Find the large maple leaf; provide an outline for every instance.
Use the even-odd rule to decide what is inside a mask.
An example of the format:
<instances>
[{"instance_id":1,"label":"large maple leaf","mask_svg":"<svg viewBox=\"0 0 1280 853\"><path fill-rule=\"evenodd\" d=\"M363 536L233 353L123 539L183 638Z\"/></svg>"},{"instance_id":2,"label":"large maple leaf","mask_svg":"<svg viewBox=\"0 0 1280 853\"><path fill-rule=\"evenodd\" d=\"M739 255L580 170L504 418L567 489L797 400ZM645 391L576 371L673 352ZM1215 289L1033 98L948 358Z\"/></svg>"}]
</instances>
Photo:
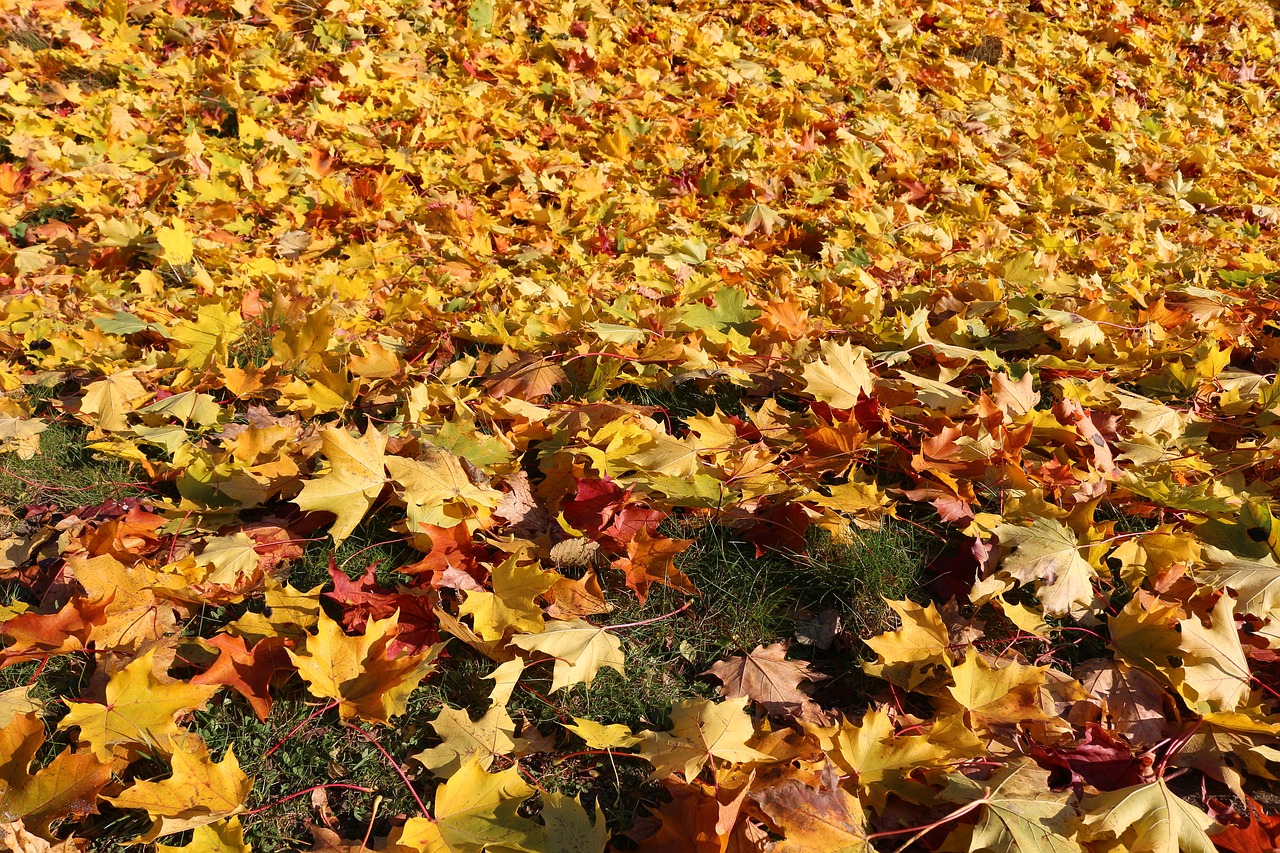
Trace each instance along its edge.
<instances>
[{"instance_id":1,"label":"large maple leaf","mask_svg":"<svg viewBox=\"0 0 1280 853\"><path fill-rule=\"evenodd\" d=\"M398 613L381 620L370 619L365 625L363 634L353 637L346 635L339 624L321 612L316 634L307 636L304 653L287 652L312 695L335 701L343 720L358 719L387 724L391 717L405 713L409 696L422 680L435 671L435 662L440 646L390 659L388 655L398 621Z\"/></svg>"},{"instance_id":2,"label":"large maple leaf","mask_svg":"<svg viewBox=\"0 0 1280 853\"><path fill-rule=\"evenodd\" d=\"M323 452L329 464L329 471L319 478L307 481L294 501L302 510L331 512L336 518L330 531L336 546L347 538L367 513L388 480L385 469L386 436L370 425L362 436L357 437L341 427L327 427L321 434Z\"/></svg>"}]
</instances>

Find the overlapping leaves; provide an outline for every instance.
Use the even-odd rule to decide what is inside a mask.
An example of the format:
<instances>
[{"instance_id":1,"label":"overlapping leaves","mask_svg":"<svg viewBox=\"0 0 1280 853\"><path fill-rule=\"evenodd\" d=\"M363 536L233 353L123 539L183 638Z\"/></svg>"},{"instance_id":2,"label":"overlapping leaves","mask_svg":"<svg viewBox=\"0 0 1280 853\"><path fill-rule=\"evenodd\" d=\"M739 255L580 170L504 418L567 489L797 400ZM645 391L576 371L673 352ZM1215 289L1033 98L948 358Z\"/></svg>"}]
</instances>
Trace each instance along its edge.
<instances>
[{"instance_id":1,"label":"overlapping leaves","mask_svg":"<svg viewBox=\"0 0 1280 853\"><path fill-rule=\"evenodd\" d=\"M894 515L936 527L952 554L934 604L891 602L901 626L867 639L870 689L856 704L824 706L809 695L818 679L779 642L716 664L726 699L677 704L667 726L636 732L602 719L565 726L594 750L640 754L672 796L637 842L653 849L863 849L936 822L945 849L1206 850L1276 833L1251 796L1274 778L1280 538L1273 517L1279 406L1274 16L1264 4L860 4L473 4L73 3L4 4L0 164L0 454L33 459L51 421L79 422L95 452L130 461L152 484L146 500L63 513L44 505L2 507L0 577L23 595L2 607L0 667L83 653L98 670L83 696L41 709L25 688L0 694L0 840L76 848L72 824L104 803L149 814L147 839L192 829L194 847L240 850L250 785L233 752L214 758L187 721L225 686L269 718L273 691L294 675L344 723L390 723L438 666L441 629L494 661L498 686L479 720L446 707L431 725L442 743L416 756L440 781L432 814L407 816L383 842L388 850L602 849L605 819L552 792L531 819L521 767L549 733L519 732L505 707L526 666L550 668L553 693L626 669L625 631L605 624L613 596L698 591L679 564L690 543L659 532L668 517L726 525L761 550L802 551L813 527L842 542ZM318 528L339 544L378 509L418 554L397 589L332 573L333 591L291 587L289 567ZM626 401L681 392L715 400L694 415ZM1190 780L1221 785L1245 805L1237 814L1180 790ZM224 605L236 613L196 638L196 615ZM68 746L37 762L49 722ZM169 761L172 777L138 777L153 760Z\"/></svg>"}]
</instances>

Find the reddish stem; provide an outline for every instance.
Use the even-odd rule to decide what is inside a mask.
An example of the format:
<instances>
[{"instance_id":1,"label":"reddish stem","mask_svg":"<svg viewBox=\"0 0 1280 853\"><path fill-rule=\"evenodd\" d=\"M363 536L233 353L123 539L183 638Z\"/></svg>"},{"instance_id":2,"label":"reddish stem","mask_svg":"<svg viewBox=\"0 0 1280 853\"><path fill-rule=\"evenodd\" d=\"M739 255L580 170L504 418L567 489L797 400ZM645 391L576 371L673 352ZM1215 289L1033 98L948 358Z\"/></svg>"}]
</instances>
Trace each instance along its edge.
<instances>
[{"instance_id":1,"label":"reddish stem","mask_svg":"<svg viewBox=\"0 0 1280 853\"><path fill-rule=\"evenodd\" d=\"M1164 778L1164 774L1170 759L1183 749L1202 724L1204 719L1199 719L1188 729L1174 738L1166 749L1165 753L1155 770L1156 778Z\"/></svg>"},{"instance_id":2,"label":"reddish stem","mask_svg":"<svg viewBox=\"0 0 1280 853\"><path fill-rule=\"evenodd\" d=\"M901 853L924 835L948 822L955 820L985 805L989 802L991 791L987 787L981 797L955 810L936 821L925 825L874 833L866 836L866 841L911 833L915 833L906 843L899 847L896 853Z\"/></svg>"},{"instance_id":3,"label":"reddish stem","mask_svg":"<svg viewBox=\"0 0 1280 853\"><path fill-rule=\"evenodd\" d=\"M1276 699L1280 699L1280 692L1278 692L1266 684L1255 676L1251 676L1249 680Z\"/></svg>"},{"instance_id":4,"label":"reddish stem","mask_svg":"<svg viewBox=\"0 0 1280 853\"><path fill-rule=\"evenodd\" d=\"M192 513L188 511L181 520L172 538L167 557L167 562L172 562L175 547L183 527L186 521Z\"/></svg>"},{"instance_id":5,"label":"reddish stem","mask_svg":"<svg viewBox=\"0 0 1280 853\"><path fill-rule=\"evenodd\" d=\"M246 816L255 815L268 810L283 803L319 789L336 788L355 790L366 793L375 793L375 789L347 783L326 783L308 787L261 807L239 813Z\"/></svg>"},{"instance_id":6,"label":"reddish stem","mask_svg":"<svg viewBox=\"0 0 1280 853\"><path fill-rule=\"evenodd\" d=\"M30 687L35 684L40 675L47 664L51 656L44 656L41 660L28 682L26 686Z\"/></svg>"},{"instance_id":7,"label":"reddish stem","mask_svg":"<svg viewBox=\"0 0 1280 853\"><path fill-rule=\"evenodd\" d=\"M301 729L308 723L330 709L336 706L339 703L335 700L326 705L320 707L300 722L278 742L263 756L263 760L267 759L279 749Z\"/></svg>"},{"instance_id":8,"label":"reddish stem","mask_svg":"<svg viewBox=\"0 0 1280 853\"><path fill-rule=\"evenodd\" d=\"M688 600L683 606L676 610L659 616L644 620L616 625L602 626L607 630L617 630L642 626L658 622L679 614L690 608L693 602Z\"/></svg>"},{"instance_id":9,"label":"reddish stem","mask_svg":"<svg viewBox=\"0 0 1280 853\"><path fill-rule=\"evenodd\" d=\"M359 734L376 748L400 777L419 808L423 816L432 821L435 820L417 793L407 775L401 767L377 739L357 725L353 724L349 727Z\"/></svg>"},{"instance_id":10,"label":"reddish stem","mask_svg":"<svg viewBox=\"0 0 1280 853\"><path fill-rule=\"evenodd\" d=\"M339 567L345 569L346 564L363 552L385 545L400 542L404 542L408 541L409 537L401 537L399 538L375 543L360 549L347 557Z\"/></svg>"},{"instance_id":11,"label":"reddish stem","mask_svg":"<svg viewBox=\"0 0 1280 853\"><path fill-rule=\"evenodd\" d=\"M555 759L557 764L568 759L581 756L592 755L606 755L612 757L625 757L647 760L642 756L634 753L616 752L611 749L588 749L574 752L559 756Z\"/></svg>"}]
</instances>

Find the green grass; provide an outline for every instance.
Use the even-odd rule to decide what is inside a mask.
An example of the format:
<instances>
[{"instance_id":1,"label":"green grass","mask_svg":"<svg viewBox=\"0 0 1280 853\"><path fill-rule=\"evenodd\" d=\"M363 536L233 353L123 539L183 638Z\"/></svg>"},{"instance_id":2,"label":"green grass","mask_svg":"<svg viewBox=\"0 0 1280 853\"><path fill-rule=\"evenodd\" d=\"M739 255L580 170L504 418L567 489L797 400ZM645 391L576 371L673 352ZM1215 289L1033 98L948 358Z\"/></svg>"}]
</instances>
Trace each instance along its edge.
<instances>
[{"instance_id":1,"label":"green grass","mask_svg":"<svg viewBox=\"0 0 1280 853\"><path fill-rule=\"evenodd\" d=\"M246 840L257 853L274 853L308 848L312 838L305 822L316 819L317 811L309 794L284 801L285 797L316 785L338 783L374 789L371 793L334 786L323 791L343 837L361 839L372 819L374 835L386 835L397 815L414 816L419 812L406 786L375 746L348 727L339 726L336 709L306 721L324 703L307 694L296 677L283 688L266 722L260 721L239 696L225 691L215 697L206 709L197 713L191 725L207 742L216 759L232 748L243 771L255 781L248 803L248 810L266 809L242 817ZM403 765L410 754L421 749L419 734L409 735L403 723L422 714L431 691L421 690L410 713L394 727L363 726ZM425 799L432 793L432 784L416 786ZM268 757L266 753L283 740L284 744ZM376 816L373 804L381 797Z\"/></svg>"},{"instance_id":2,"label":"green grass","mask_svg":"<svg viewBox=\"0 0 1280 853\"><path fill-rule=\"evenodd\" d=\"M41 452L26 461L13 454L0 456L0 505L17 512L22 508L38 505L52 505L62 511L99 504L111 499L137 498L145 494L132 465L122 460L100 455L86 447L84 429L55 421L40 435Z\"/></svg>"},{"instance_id":3,"label":"green grass","mask_svg":"<svg viewBox=\"0 0 1280 853\"><path fill-rule=\"evenodd\" d=\"M396 510L381 510L365 518L335 550L329 537L321 535L320 541L309 544L301 558L292 562L288 569L288 582L297 589L307 590L319 584L329 584L328 567L331 555L337 566L353 579L360 577L369 565L377 564L376 579L383 587L393 587L399 582L412 579L395 572L398 568L419 560L422 555L407 544L404 534L392 531L392 525L403 520L403 512Z\"/></svg>"},{"instance_id":4,"label":"green grass","mask_svg":"<svg viewBox=\"0 0 1280 853\"><path fill-rule=\"evenodd\" d=\"M273 337L275 333L266 325L258 320L245 325L239 338L228 347L228 361L230 365L239 368L262 368L269 362L274 353Z\"/></svg>"},{"instance_id":5,"label":"green grass","mask_svg":"<svg viewBox=\"0 0 1280 853\"><path fill-rule=\"evenodd\" d=\"M748 389L728 382L711 380L677 381L669 379L652 386L629 384L620 386L613 391L625 402L637 405L658 407L671 418L673 427L681 426L688 417L699 415L711 415L718 407L724 414L741 416L745 413L743 401Z\"/></svg>"}]
</instances>

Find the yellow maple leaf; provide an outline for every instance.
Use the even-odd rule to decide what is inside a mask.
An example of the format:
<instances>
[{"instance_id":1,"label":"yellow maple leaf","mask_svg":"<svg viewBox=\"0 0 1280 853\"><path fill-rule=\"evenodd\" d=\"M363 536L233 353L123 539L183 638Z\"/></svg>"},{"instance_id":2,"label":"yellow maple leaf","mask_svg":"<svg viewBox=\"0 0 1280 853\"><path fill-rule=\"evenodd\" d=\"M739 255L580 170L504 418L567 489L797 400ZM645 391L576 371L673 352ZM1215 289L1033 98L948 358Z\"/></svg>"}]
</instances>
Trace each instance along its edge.
<instances>
[{"instance_id":1,"label":"yellow maple leaf","mask_svg":"<svg viewBox=\"0 0 1280 853\"><path fill-rule=\"evenodd\" d=\"M445 706L431 725L443 744L416 754L412 757L439 777L447 778L457 771L463 762L473 757L487 770L496 757L509 754L515 747L515 724L505 708L500 706L493 706L479 719L473 722L466 711Z\"/></svg>"},{"instance_id":2,"label":"yellow maple leaf","mask_svg":"<svg viewBox=\"0 0 1280 853\"><path fill-rule=\"evenodd\" d=\"M145 840L208 825L241 811L254 783L241 769L232 749L228 749L221 762L213 762L203 738L191 733L185 739L172 741L170 745L172 776L157 782L138 781L117 796L103 798L120 808L144 809L154 820L152 827L144 836Z\"/></svg>"},{"instance_id":3,"label":"yellow maple leaf","mask_svg":"<svg viewBox=\"0 0 1280 853\"><path fill-rule=\"evenodd\" d=\"M219 820L193 829L191 842L183 847L177 847L166 845L156 845L156 853L251 853L251 848L244 842L242 826L238 817L233 816L227 819Z\"/></svg>"},{"instance_id":4,"label":"yellow maple leaf","mask_svg":"<svg viewBox=\"0 0 1280 853\"><path fill-rule=\"evenodd\" d=\"M183 732L175 722L178 716L203 707L210 697L221 688L216 685L194 685L183 682L164 682L155 673L155 651L153 647L111 677L105 688L105 704L90 702L68 702L69 712L58 724L59 731L78 726L80 742L89 744L95 756L101 761L110 761L115 746L138 746L164 749Z\"/></svg>"},{"instance_id":5,"label":"yellow maple leaf","mask_svg":"<svg viewBox=\"0 0 1280 853\"><path fill-rule=\"evenodd\" d=\"M502 493L494 489L473 483L456 455L444 450L429 446L424 448L421 459L388 456L384 462L407 505L409 519L415 529L422 529L417 525L426 524L438 527L451 527L470 517L474 517L479 509L487 510L496 507L502 499Z\"/></svg>"},{"instance_id":6,"label":"yellow maple leaf","mask_svg":"<svg viewBox=\"0 0 1280 853\"><path fill-rule=\"evenodd\" d=\"M492 592L477 590L467 592L467 598L460 606L459 615L472 615L475 634L485 640L500 640L509 629L527 633L539 633L543 627L543 613L534 600L550 588L561 575L541 570L537 563L523 562L519 555L512 555L492 570Z\"/></svg>"},{"instance_id":7,"label":"yellow maple leaf","mask_svg":"<svg viewBox=\"0 0 1280 853\"><path fill-rule=\"evenodd\" d=\"M321 433L322 450L330 466L328 472L320 478L308 481L293 502L304 510L331 512L336 518L330 531L336 546L347 538L363 518L387 481L384 463L386 437L370 424L362 437L355 437L342 427L328 427Z\"/></svg>"},{"instance_id":8,"label":"yellow maple leaf","mask_svg":"<svg viewBox=\"0 0 1280 853\"><path fill-rule=\"evenodd\" d=\"M606 628L598 627L583 620L549 622L542 633L517 635L511 639L511 643L527 651L538 651L555 659L551 689L552 692L578 684L590 684L602 668L611 668L625 676L625 659L619 639Z\"/></svg>"},{"instance_id":9,"label":"yellow maple leaf","mask_svg":"<svg viewBox=\"0 0 1280 853\"><path fill-rule=\"evenodd\" d=\"M671 711L672 729L670 733L647 731L641 733L640 753L654 766L654 778L661 778L680 768L686 780L692 780L711 757L734 763L757 761L774 761L773 757L748 746L747 742L756 734L747 708L749 701L746 696L716 704L708 700L679 700Z\"/></svg>"},{"instance_id":10,"label":"yellow maple leaf","mask_svg":"<svg viewBox=\"0 0 1280 853\"><path fill-rule=\"evenodd\" d=\"M405 713L409 696L421 681L435 670L434 662L442 646L436 645L423 652L405 654L393 660L387 658L387 650L399 618L398 611L384 620L368 620L363 636L347 637L340 625L321 611L316 634L307 636L305 655L289 650L288 654L313 695L337 701L340 715L345 720L357 718L372 722L389 723L390 718Z\"/></svg>"},{"instance_id":11,"label":"yellow maple leaf","mask_svg":"<svg viewBox=\"0 0 1280 853\"><path fill-rule=\"evenodd\" d=\"M886 604L896 613L901 621L901 627L895 631L882 633L865 641L878 656L876 661L866 663L862 666L867 673L892 682L909 690L914 690L929 681L938 679L950 663L950 634L933 604L922 606L911 601L898 601L886 600Z\"/></svg>"},{"instance_id":12,"label":"yellow maple leaf","mask_svg":"<svg viewBox=\"0 0 1280 853\"><path fill-rule=\"evenodd\" d=\"M194 242L185 220L174 216L171 220L171 225L157 229L156 236L162 250L162 259L169 264L176 266L184 265L192 261L194 257Z\"/></svg>"},{"instance_id":13,"label":"yellow maple leaf","mask_svg":"<svg viewBox=\"0 0 1280 853\"><path fill-rule=\"evenodd\" d=\"M104 432L125 430L129 427L125 415L135 410L149 394L142 384L134 377L132 371L124 371L90 384L85 390L80 407L81 414L97 415L97 419L88 421L95 427L89 438L100 437Z\"/></svg>"},{"instance_id":14,"label":"yellow maple leaf","mask_svg":"<svg viewBox=\"0 0 1280 853\"><path fill-rule=\"evenodd\" d=\"M822 341L819 360L804 366L805 393L838 409L853 409L861 395L870 394L874 380L867 363L865 349L848 343L838 344L828 341Z\"/></svg>"}]
</instances>

